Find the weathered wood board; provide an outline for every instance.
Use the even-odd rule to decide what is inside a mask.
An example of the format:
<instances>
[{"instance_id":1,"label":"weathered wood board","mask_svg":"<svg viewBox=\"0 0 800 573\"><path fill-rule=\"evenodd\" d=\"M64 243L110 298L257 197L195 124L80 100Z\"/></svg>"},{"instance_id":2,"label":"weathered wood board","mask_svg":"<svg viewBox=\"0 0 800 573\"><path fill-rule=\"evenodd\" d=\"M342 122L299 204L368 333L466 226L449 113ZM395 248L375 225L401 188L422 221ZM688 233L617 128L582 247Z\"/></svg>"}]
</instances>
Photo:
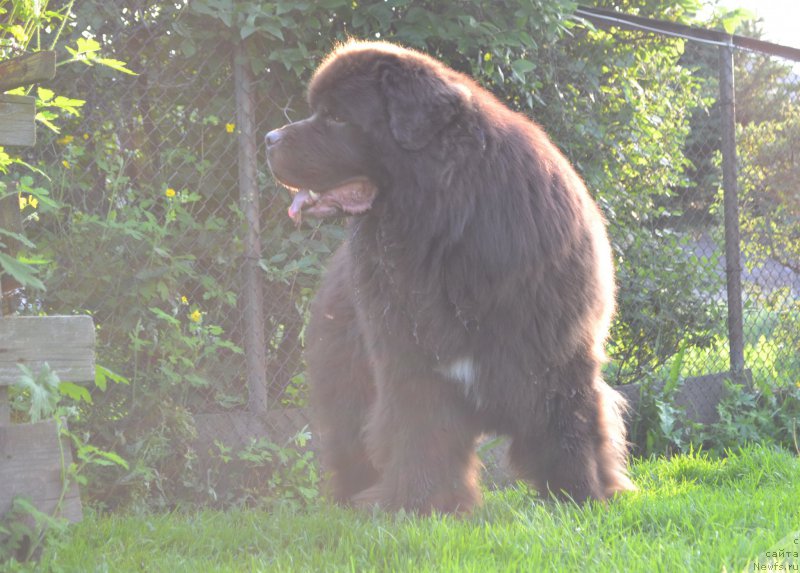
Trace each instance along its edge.
<instances>
[{"instance_id":1,"label":"weathered wood board","mask_svg":"<svg viewBox=\"0 0 800 573\"><path fill-rule=\"evenodd\" d=\"M11 385L18 381L20 376L19 364L27 365L36 374L46 362L62 381L78 382L94 380L95 375L94 354L95 334L93 320L90 316L46 316L44 317L8 317L0 320L0 386Z\"/></svg>"},{"instance_id":2,"label":"weathered wood board","mask_svg":"<svg viewBox=\"0 0 800 573\"><path fill-rule=\"evenodd\" d=\"M21 234L23 229L19 206L19 199L14 192L14 188L9 186L8 190L10 193L4 196L0 196L0 228L13 233ZM13 257L19 248L19 241L4 234L0 239L0 243L4 243L3 252Z\"/></svg>"},{"instance_id":3,"label":"weathered wood board","mask_svg":"<svg viewBox=\"0 0 800 573\"><path fill-rule=\"evenodd\" d=\"M82 509L77 485L73 483L67 491L57 514L55 512L62 490L62 451L65 469L72 461L69 443L62 439L60 447L56 422L52 420L33 424L22 424L0 425L0 508L0 515L5 514L11 507L15 495L29 498L39 510L48 514L64 517L74 522L82 520Z\"/></svg>"},{"instance_id":4,"label":"weathered wood board","mask_svg":"<svg viewBox=\"0 0 800 573\"><path fill-rule=\"evenodd\" d=\"M0 92L18 87L54 78L56 71L56 51L43 51L24 55L0 63Z\"/></svg>"},{"instance_id":5,"label":"weathered wood board","mask_svg":"<svg viewBox=\"0 0 800 573\"><path fill-rule=\"evenodd\" d=\"M7 388L3 386L0 386L0 424L8 424L10 420L10 407Z\"/></svg>"},{"instance_id":6,"label":"weathered wood board","mask_svg":"<svg viewBox=\"0 0 800 573\"><path fill-rule=\"evenodd\" d=\"M31 146L35 144L35 98L30 96L0 94L0 145L17 146Z\"/></svg>"},{"instance_id":7,"label":"weathered wood board","mask_svg":"<svg viewBox=\"0 0 800 573\"><path fill-rule=\"evenodd\" d=\"M72 462L70 444L58 436L58 424L54 420L31 424L9 424L9 412L6 387L20 380L20 364L28 366L36 374L45 362L63 380L75 382L94 380L94 327L92 318L87 316L39 317L22 317L2 318L2 306L0 306L0 517L11 509L14 498L18 496L28 498L41 512L75 521L82 520L82 509L77 484L73 483L64 491L64 473ZM0 94L0 146L32 146L35 142L35 98L29 96ZM26 55L0 62L0 92L55 77L56 52L49 51ZM16 196L12 193L4 199L0 221L2 228L16 232L21 230ZM3 242L5 252L12 253L18 246L7 236ZM3 291L0 285L0 305Z\"/></svg>"}]
</instances>

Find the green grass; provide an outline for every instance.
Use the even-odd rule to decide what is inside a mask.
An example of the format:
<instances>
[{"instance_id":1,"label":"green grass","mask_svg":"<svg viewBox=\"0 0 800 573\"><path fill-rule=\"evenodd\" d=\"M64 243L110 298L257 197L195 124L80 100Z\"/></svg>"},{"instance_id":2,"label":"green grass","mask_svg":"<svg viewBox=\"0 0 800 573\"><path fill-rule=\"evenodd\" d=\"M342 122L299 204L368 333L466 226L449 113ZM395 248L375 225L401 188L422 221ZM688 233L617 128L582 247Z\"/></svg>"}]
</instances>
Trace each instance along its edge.
<instances>
[{"instance_id":1,"label":"green grass","mask_svg":"<svg viewBox=\"0 0 800 573\"><path fill-rule=\"evenodd\" d=\"M765 551L800 551L800 461L790 453L762 448L749 448L722 460L696 455L637 462L632 472L640 491L623 496L606 506L595 504L584 506L541 501L521 487L488 494L485 505L468 519L353 512L324 504L304 510L276 509L270 512L250 510L179 512L168 514L90 516L70 530L66 539L47 548L39 565L42 571L150 571L154 572L271 571L431 571L478 572L511 571L730 572L753 571L753 562L770 563ZM797 558L787 562L796 568Z\"/></svg>"}]
</instances>

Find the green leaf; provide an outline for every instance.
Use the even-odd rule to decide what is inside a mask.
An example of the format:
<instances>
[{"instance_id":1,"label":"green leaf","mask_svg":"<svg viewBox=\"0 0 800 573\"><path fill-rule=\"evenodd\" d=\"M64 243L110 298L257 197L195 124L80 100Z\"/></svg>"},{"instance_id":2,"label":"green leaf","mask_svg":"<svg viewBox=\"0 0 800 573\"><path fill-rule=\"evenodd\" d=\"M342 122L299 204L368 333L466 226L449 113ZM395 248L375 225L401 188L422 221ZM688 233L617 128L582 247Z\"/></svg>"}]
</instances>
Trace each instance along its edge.
<instances>
[{"instance_id":1,"label":"green leaf","mask_svg":"<svg viewBox=\"0 0 800 573\"><path fill-rule=\"evenodd\" d=\"M727 34L733 34L735 30L738 23L738 19L729 17L722 19L722 25L724 29Z\"/></svg>"},{"instance_id":2,"label":"green leaf","mask_svg":"<svg viewBox=\"0 0 800 573\"><path fill-rule=\"evenodd\" d=\"M57 375L51 370L48 364L44 362L38 374L34 375L31 369L24 365L18 364L21 374L16 386L28 392L30 403L28 409L28 414L32 423L36 423L45 418L51 417L55 413L60 396L58 389L60 382Z\"/></svg>"},{"instance_id":3,"label":"green leaf","mask_svg":"<svg viewBox=\"0 0 800 573\"><path fill-rule=\"evenodd\" d=\"M96 453L107 460L126 469L130 468L127 461L117 454L113 452L98 450Z\"/></svg>"},{"instance_id":4,"label":"green leaf","mask_svg":"<svg viewBox=\"0 0 800 573\"><path fill-rule=\"evenodd\" d=\"M518 59L511 64L512 70L518 75L522 77L527 73L533 71L536 67L536 65L528 60Z\"/></svg>"},{"instance_id":5,"label":"green leaf","mask_svg":"<svg viewBox=\"0 0 800 573\"><path fill-rule=\"evenodd\" d=\"M51 112L41 111L36 114L35 119L44 125L49 129L55 133L60 134L60 129L49 120L55 119L57 116Z\"/></svg>"},{"instance_id":6,"label":"green leaf","mask_svg":"<svg viewBox=\"0 0 800 573\"><path fill-rule=\"evenodd\" d=\"M82 386L69 382L62 382L59 386L59 390L62 394L71 398L76 401L83 401L89 404L93 403L91 395L87 389Z\"/></svg>"},{"instance_id":7,"label":"green leaf","mask_svg":"<svg viewBox=\"0 0 800 573\"><path fill-rule=\"evenodd\" d=\"M34 255L30 256L18 255L17 258L20 262L27 265L38 266L42 266L50 264L54 261L41 255Z\"/></svg>"},{"instance_id":8,"label":"green leaf","mask_svg":"<svg viewBox=\"0 0 800 573\"><path fill-rule=\"evenodd\" d=\"M120 456L113 452L102 450L97 447L90 444L80 444L77 449L77 456L84 461L99 466L109 466L118 465L126 469L129 467L127 462Z\"/></svg>"},{"instance_id":9,"label":"green leaf","mask_svg":"<svg viewBox=\"0 0 800 573\"><path fill-rule=\"evenodd\" d=\"M261 29L280 40L284 41L283 31L280 26L270 21L271 22L265 22L261 25Z\"/></svg>"},{"instance_id":10,"label":"green leaf","mask_svg":"<svg viewBox=\"0 0 800 573\"><path fill-rule=\"evenodd\" d=\"M680 380L680 374L683 364L683 360L686 350L686 343L681 343L679 350L675 356L672 364L670 368L669 376L664 389L664 394L667 396L672 396L672 394L679 384Z\"/></svg>"},{"instance_id":11,"label":"green leaf","mask_svg":"<svg viewBox=\"0 0 800 573\"><path fill-rule=\"evenodd\" d=\"M186 379L192 386L197 387L207 387L211 384L207 379L201 376L194 374L187 374Z\"/></svg>"},{"instance_id":12,"label":"green leaf","mask_svg":"<svg viewBox=\"0 0 800 573\"><path fill-rule=\"evenodd\" d=\"M127 74L136 76L138 74L126 67L126 63L122 61L114 59L108 58L97 58L93 61L96 63Z\"/></svg>"},{"instance_id":13,"label":"green leaf","mask_svg":"<svg viewBox=\"0 0 800 573\"><path fill-rule=\"evenodd\" d=\"M39 99L43 102L48 102L53 99L55 95L55 91L42 87L37 87L37 95Z\"/></svg>"},{"instance_id":14,"label":"green leaf","mask_svg":"<svg viewBox=\"0 0 800 573\"><path fill-rule=\"evenodd\" d=\"M57 107L73 114L78 115L80 111L76 108L83 106L85 104L85 100L70 98L62 96L57 96L51 101L51 106Z\"/></svg>"},{"instance_id":15,"label":"green leaf","mask_svg":"<svg viewBox=\"0 0 800 573\"><path fill-rule=\"evenodd\" d=\"M168 314L162 310L156 307L150 307L149 310L157 317L171 324L175 325L179 325L180 321L171 315Z\"/></svg>"},{"instance_id":16,"label":"green leaf","mask_svg":"<svg viewBox=\"0 0 800 573\"><path fill-rule=\"evenodd\" d=\"M23 235L19 233L12 232L0 227L0 235L4 235L9 237L17 241L30 248L34 248L36 246Z\"/></svg>"},{"instance_id":17,"label":"green leaf","mask_svg":"<svg viewBox=\"0 0 800 573\"><path fill-rule=\"evenodd\" d=\"M29 38L25 31L24 27L18 24L16 24L11 26L7 29L14 37L18 43L23 45L27 44Z\"/></svg>"},{"instance_id":18,"label":"green leaf","mask_svg":"<svg viewBox=\"0 0 800 573\"><path fill-rule=\"evenodd\" d=\"M95 39L91 38L77 38L77 51L79 54L83 54L95 52L99 51L101 49L101 45Z\"/></svg>"},{"instance_id":19,"label":"green leaf","mask_svg":"<svg viewBox=\"0 0 800 573\"><path fill-rule=\"evenodd\" d=\"M196 51L196 47L194 43L191 39L185 38L181 41L180 47L183 54L188 58L190 58L195 55Z\"/></svg>"},{"instance_id":20,"label":"green leaf","mask_svg":"<svg viewBox=\"0 0 800 573\"><path fill-rule=\"evenodd\" d=\"M42 291L46 290L45 285L34 274L33 269L29 266L21 263L15 258L4 253L0 252L0 269L12 277L23 286L29 286Z\"/></svg>"},{"instance_id":21,"label":"green leaf","mask_svg":"<svg viewBox=\"0 0 800 573\"><path fill-rule=\"evenodd\" d=\"M117 384L130 384L130 382L127 378L112 371L100 365L95 365L95 385L103 391L106 391L108 379Z\"/></svg>"},{"instance_id":22,"label":"green leaf","mask_svg":"<svg viewBox=\"0 0 800 573\"><path fill-rule=\"evenodd\" d=\"M721 23L726 33L733 34L741 22L755 19L755 15L752 11L742 8L737 8L737 9L724 13L721 17Z\"/></svg>"}]
</instances>

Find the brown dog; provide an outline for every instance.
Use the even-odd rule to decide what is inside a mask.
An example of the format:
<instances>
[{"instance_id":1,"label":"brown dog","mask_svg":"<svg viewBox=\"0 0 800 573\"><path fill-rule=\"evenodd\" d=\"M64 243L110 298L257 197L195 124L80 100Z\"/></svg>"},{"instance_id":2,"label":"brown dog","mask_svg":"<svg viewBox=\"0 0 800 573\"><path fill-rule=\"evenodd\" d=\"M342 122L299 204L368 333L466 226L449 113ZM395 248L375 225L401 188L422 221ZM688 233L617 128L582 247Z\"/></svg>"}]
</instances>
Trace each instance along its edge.
<instances>
[{"instance_id":1,"label":"brown dog","mask_svg":"<svg viewBox=\"0 0 800 573\"><path fill-rule=\"evenodd\" d=\"M604 220L579 176L538 125L509 109L469 78L420 53L385 43L350 42L335 49L314 74L308 93L313 116L267 134L270 168L281 183L297 191L288 213L295 219L350 214L349 237L334 256L313 306L306 339L312 402L336 499L420 511L467 511L479 500L475 440L485 430L511 435L511 464L540 490L579 501L604 498L633 487L626 474L626 443L621 415L622 398L600 379L603 348L614 306L613 268Z\"/></svg>"}]
</instances>

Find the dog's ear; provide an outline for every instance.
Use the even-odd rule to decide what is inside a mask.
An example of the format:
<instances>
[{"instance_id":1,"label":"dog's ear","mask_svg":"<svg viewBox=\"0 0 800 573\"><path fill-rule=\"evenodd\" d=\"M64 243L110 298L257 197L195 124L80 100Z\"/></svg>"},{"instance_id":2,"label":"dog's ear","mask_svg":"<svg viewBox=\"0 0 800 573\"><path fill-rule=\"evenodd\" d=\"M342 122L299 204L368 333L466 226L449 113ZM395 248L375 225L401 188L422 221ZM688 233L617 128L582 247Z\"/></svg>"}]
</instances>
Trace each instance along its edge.
<instances>
[{"instance_id":1,"label":"dog's ear","mask_svg":"<svg viewBox=\"0 0 800 573\"><path fill-rule=\"evenodd\" d=\"M390 129L395 140L405 149L415 151L423 149L439 131L452 122L461 111L470 94L467 87L447 82L425 67L412 67L393 63L384 67L381 73L381 86L388 110Z\"/></svg>"}]
</instances>

